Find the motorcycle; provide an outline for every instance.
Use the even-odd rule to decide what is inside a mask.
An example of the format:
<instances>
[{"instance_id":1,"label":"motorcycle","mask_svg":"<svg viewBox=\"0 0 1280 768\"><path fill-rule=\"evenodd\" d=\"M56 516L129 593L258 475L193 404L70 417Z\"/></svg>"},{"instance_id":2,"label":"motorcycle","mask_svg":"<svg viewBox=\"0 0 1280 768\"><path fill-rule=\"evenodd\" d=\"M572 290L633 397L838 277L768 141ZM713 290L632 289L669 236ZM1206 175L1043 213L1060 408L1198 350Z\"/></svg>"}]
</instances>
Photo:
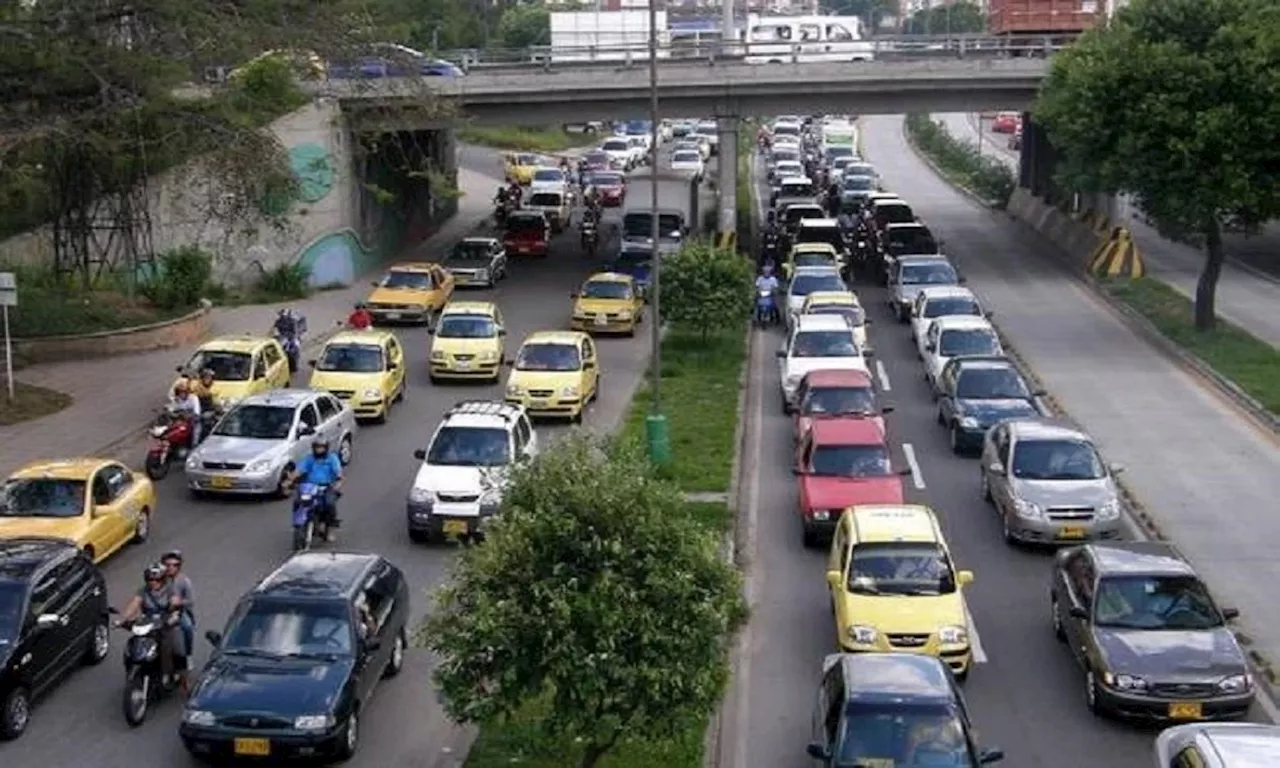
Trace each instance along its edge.
<instances>
[{"instance_id":1,"label":"motorcycle","mask_svg":"<svg viewBox=\"0 0 1280 768\"><path fill-rule=\"evenodd\" d=\"M293 551L297 552L309 550L316 536L326 537L333 522L334 510L325 509L328 486L311 483L303 483L299 485L292 508Z\"/></svg>"},{"instance_id":2,"label":"motorcycle","mask_svg":"<svg viewBox=\"0 0 1280 768\"><path fill-rule=\"evenodd\" d=\"M301 345L301 331L296 331L292 334L287 334L276 333L275 338L281 345L285 352L288 362L290 374L296 374L300 367Z\"/></svg>"},{"instance_id":3,"label":"motorcycle","mask_svg":"<svg viewBox=\"0 0 1280 768\"><path fill-rule=\"evenodd\" d=\"M501 227L505 226L510 209L510 202L505 201L495 202L494 220L497 226Z\"/></svg>"},{"instance_id":4,"label":"motorcycle","mask_svg":"<svg viewBox=\"0 0 1280 768\"><path fill-rule=\"evenodd\" d=\"M172 463L183 461L193 447L194 430L190 418L178 409L168 406L156 419L149 431L152 442L145 457L144 467L148 477L156 481L162 480L169 472Z\"/></svg>"},{"instance_id":5,"label":"motorcycle","mask_svg":"<svg viewBox=\"0 0 1280 768\"><path fill-rule=\"evenodd\" d=\"M176 625L178 620L178 612L172 612L168 616L148 615L129 621L117 623L117 627L126 631L130 634L123 653L126 678L122 701L123 714L127 723L132 727L138 727L145 721L152 703L164 696L171 694L178 686L178 677L173 674L165 675L162 655L165 651L162 636ZM178 658L174 657L175 667Z\"/></svg>"},{"instance_id":6,"label":"motorcycle","mask_svg":"<svg viewBox=\"0 0 1280 768\"><path fill-rule=\"evenodd\" d=\"M580 226L580 236L581 246L589 257L595 257L599 240L598 225L594 219L590 217L585 217Z\"/></svg>"},{"instance_id":7,"label":"motorcycle","mask_svg":"<svg viewBox=\"0 0 1280 768\"><path fill-rule=\"evenodd\" d=\"M772 290L758 289L755 312L755 321L758 328L765 328L780 322L780 318L774 293Z\"/></svg>"}]
</instances>

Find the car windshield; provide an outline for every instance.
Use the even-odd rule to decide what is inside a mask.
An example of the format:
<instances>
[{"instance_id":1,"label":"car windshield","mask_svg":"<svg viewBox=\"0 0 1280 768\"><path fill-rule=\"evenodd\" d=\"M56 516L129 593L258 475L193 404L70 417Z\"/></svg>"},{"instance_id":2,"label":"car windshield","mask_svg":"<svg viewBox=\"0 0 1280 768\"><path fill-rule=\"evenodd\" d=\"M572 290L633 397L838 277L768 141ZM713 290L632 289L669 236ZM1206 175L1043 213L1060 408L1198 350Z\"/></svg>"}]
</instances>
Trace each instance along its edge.
<instances>
[{"instance_id":1,"label":"car windshield","mask_svg":"<svg viewBox=\"0 0 1280 768\"><path fill-rule=\"evenodd\" d=\"M799 152L793 149L787 148L778 148L771 153L775 164L799 162Z\"/></svg>"},{"instance_id":2,"label":"car windshield","mask_svg":"<svg viewBox=\"0 0 1280 768\"><path fill-rule=\"evenodd\" d=\"M427 272L402 270L391 270L384 278L381 283L382 288L399 289L430 290L433 286L432 275Z\"/></svg>"},{"instance_id":3,"label":"car windshield","mask_svg":"<svg viewBox=\"0 0 1280 768\"><path fill-rule=\"evenodd\" d=\"M775 175L781 179L789 178L804 175L803 167L798 163L786 162L788 163L779 163L775 169Z\"/></svg>"},{"instance_id":4,"label":"car windshield","mask_svg":"<svg viewBox=\"0 0 1280 768\"><path fill-rule=\"evenodd\" d=\"M981 309L976 299L969 297L941 297L928 299L924 306L922 316L926 318L934 318L946 316L981 316Z\"/></svg>"},{"instance_id":5,"label":"car windshield","mask_svg":"<svg viewBox=\"0 0 1280 768\"><path fill-rule=\"evenodd\" d=\"M672 156L672 162L679 163L701 163L701 154L696 151L682 151L675 152Z\"/></svg>"},{"instance_id":6,"label":"car windshield","mask_svg":"<svg viewBox=\"0 0 1280 768\"><path fill-rule=\"evenodd\" d=\"M539 192L530 196L528 203L530 206L559 208L562 202L561 194L548 192Z\"/></svg>"},{"instance_id":7,"label":"car windshield","mask_svg":"<svg viewBox=\"0 0 1280 768\"><path fill-rule=\"evenodd\" d=\"M250 353L209 350L203 350L196 353L184 368L193 372L207 369L213 372L215 381L249 381L251 370L251 357Z\"/></svg>"},{"instance_id":8,"label":"car windshield","mask_svg":"<svg viewBox=\"0 0 1280 768\"><path fill-rule=\"evenodd\" d=\"M581 294L581 298L592 299L630 299L632 295L630 283L613 280L594 280L586 283Z\"/></svg>"},{"instance_id":9,"label":"car windshield","mask_svg":"<svg viewBox=\"0 0 1280 768\"><path fill-rule=\"evenodd\" d=\"M877 174L874 166L864 163L851 163L845 167L844 171L846 178L850 177L867 178L874 180Z\"/></svg>"},{"instance_id":10,"label":"car windshield","mask_svg":"<svg viewBox=\"0 0 1280 768\"><path fill-rule=\"evenodd\" d=\"M506 225L506 229L509 233L522 234L534 234L540 237L544 235L546 224L544 219L540 216L512 216L507 219Z\"/></svg>"},{"instance_id":11,"label":"car windshield","mask_svg":"<svg viewBox=\"0 0 1280 768\"><path fill-rule=\"evenodd\" d=\"M331 344L325 348L323 355L315 367L321 371L365 373L379 372L384 369L383 350L380 346L357 344Z\"/></svg>"},{"instance_id":12,"label":"car windshield","mask_svg":"<svg viewBox=\"0 0 1280 768\"><path fill-rule=\"evenodd\" d=\"M846 291L847 287L836 273L815 275L811 274L796 275L789 288L792 297L803 297L817 291Z\"/></svg>"},{"instance_id":13,"label":"car windshield","mask_svg":"<svg viewBox=\"0 0 1280 768\"><path fill-rule=\"evenodd\" d=\"M428 465L482 467L504 466L510 462L508 433L504 429L496 428L462 427L445 426L440 429L433 440L426 459Z\"/></svg>"},{"instance_id":14,"label":"car windshield","mask_svg":"<svg viewBox=\"0 0 1280 768\"><path fill-rule=\"evenodd\" d=\"M616 187L623 185L623 178L620 174L604 173L594 173L591 178L591 183L597 186L608 187Z\"/></svg>"},{"instance_id":15,"label":"car windshield","mask_svg":"<svg viewBox=\"0 0 1280 768\"><path fill-rule=\"evenodd\" d=\"M1031 395L1021 375L1011 368L983 368L962 370L956 383L956 397L962 399L1029 399Z\"/></svg>"},{"instance_id":16,"label":"car windshield","mask_svg":"<svg viewBox=\"0 0 1280 768\"><path fill-rule=\"evenodd\" d=\"M860 702L847 705L841 727L840 744L836 752L835 768L972 768L978 765L972 745L966 735L957 712L949 705L895 701L868 703Z\"/></svg>"},{"instance_id":17,"label":"car windshield","mask_svg":"<svg viewBox=\"0 0 1280 768\"><path fill-rule=\"evenodd\" d=\"M262 405L242 405L234 408L219 421L212 435L217 436L264 440L283 440L288 438L293 424L295 411L293 407Z\"/></svg>"},{"instance_id":18,"label":"car windshield","mask_svg":"<svg viewBox=\"0 0 1280 768\"><path fill-rule=\"evenodd\" d=\"M12 581L0 581L0 647L7 645L18 637L24 614L25 588L23 584Z\"/></svg>"},{"instance_id":19,"label":"car windshield","mask_svg":"<svg viewBox=\"0 0 1280 768\"><path fill-rule=\"evenodd\" d=\"M796 124L775 124L772 130L775 135L782 136L798 136L800 133L800 126Z\"/></svg>"},{"instance_id":20,"label":"car windshield","mask_svg":"<svg viewBox=\"0 0 1280 768\"><path fill-rule=\"evenodd\" d=\"M450 259L456 261L480 261L489 262L492 251L492 246L486 242L461 242L455 246L451 254Z\"/></svg>"},{"instance_id":21,"label":"car windshield","mask_svg":"<svg viewBox=\"0 0 1280 768\"><path fill-rule=\"evenodd\" d=\"M955 285L958 280L957 274L950 264L940 262L923 264L906 264L901 268L899 283L905 285Z\"/></svg>"},{"instance_id":22,"label":"car windshield","mask_svg":"<svg viewBox=\"0 0 1280 768\"><path fill-rule=\"evenodd\" d=\"M909 206L899 203L890 205L881 205L876 207L875 218L882 223L909 223L915 220L913 211Z\"/></svg>"},{"instance_id":23,"label":"car windshield","mask_svg":"<svg viewBox=\"0 0 1280 768\"><path fill-rule=\"evenodd\" d=\"M803 227L796 235L796 244L813 243L826 244L834 247L838 250L844 247L843 236L838 227Z\"/></svg>"},{"instance_id":24,"label":"car windshield","mask_svg":"<svg viewBox=\"0 0 1280 768\"><path fill-rule=\"evenodd\" d=\"M793 259L793 266L799 267L814 266L830 266L836 264L838 260L835 255L829 252L821 251L805 251L796 254Z\"/></svg>"},{"instance_id":25,"label":"car windshield","mask_svg":"<svg viewBox=\"0 0 1280 768\"><path fill-rule=\"evenodd\" d=\"M601 148L607 152L628 152L630 145L628 139L612 139L602 143Z\"/></svg>"},{"instance_id":26,"label":"car windshield","mask_svg":"<svg viewBox=\"0 0 1280 768\"><path fill-rule=\"evenodd\" d=\"M436 337L441 338L460 338L464 339L491 338L497 336L497 326L493 318L486 315L453 314L443 316L436 331Z\"/></svg>"},{"instance_id":27,"label":"car windshield","mask_svg":"<svg viewBox=\"0 0 1280 768\"><path fill-rule=\"evenodd\" d=\"M563 172L557 169L541 169L534 172L532 179L535 182L546 182L563 183L565 180Z\"/></svg>"},{"instance_id":28,"label":"car windshield","mask_svg":"<svg viewBox=\"0 0 1280 768\"><path fill-rule=\"evenodd\" d=\"M950 594L957 590L956 580L947 555L937 544L929 542L875 542L856 545L853 549L849 572L849 590L856 594L879 595L916 595L920 596Z\"/></svg>"},{"instance_id":29,"label":"car windshield","mask_svg":"<svg viewBox=\"0 0 1280 768\"><path fill-rule=\"evenodd\" d=\"M846 191L866 191L874 189L876 184L875 179L864 176L849 176L847 170L845 175L842 180L842 189Z\"/></svg>"},{"instance_id":30,"label":"car windshield","mask_svg":"<svg viewBox=\"0 0 1280 768\"><path fill-rule=\"evenodd\" d=\"M892 473L888 451L884 445L820 445L814 449L810 463L810 473L815 476L852 478L879 477Z\"/></svg>"},{"instance_id":31,"label":"car windshield","mask_svg":"<svg viewBox=\"0 0 1280 768\"><path fill-rule=\"evenodd\" d=\"M1072 439L1021 439L1016 442L1011 472L1015 478L1025 480L1097 480L1106 477L1106 469L1094 446L1088 441Z\"/></svg>"},{"instance_id":32,"label":"car windshield","mask_svg":"<svg viewBox=\"0 0 1280 768\"><path fill-rule=\"evenodd\" d=\"M514 367L518 370L531 371L575 371L581 369L581 354L577 345L569 344L538 343L522 346Z\"/></svg>"},{"instance_id":33,"label":"car windshield","mask_svg":"<svg viewBox=\"0 0 1280 768\"><path fill-rule=\"evenodd\" d=\"M784 214L784 221L789 225L794 225L803 220L808 219L817 219L824 218L824 211L819 207L815 205L798 205L787 208Z\"/></svg>"},{"instance_id":34,"label":"car windshield","mask_svg":"<svg viewBox=\"0 0 1280 768\"><path fill-rule=\"evenodd\" d=\"M56 478L9 479L0 489L0 517L73 518L84 513L86 481Z\"/></svg>"},{"instance_id":35,"label":"car windshield","mask_svg":"<svg viewBox=\"0 0 1280 768\"><path fill-rule=\"evenodd\" d=\"M854 328L865 325L866 319L864 311L861 307L850 305L820 305L810 309L808 314L825 315L837 315L842 317Z\"/></svg>"},{"instance_id":36,"label":"car windshield","mask_svg":"<svg viewBox=\"0 0 1280 768\"><path fill-rule=\"evenodd\" d=\"M846 331L805 331L796 334L792 345L791 356L804 358L821 357L850 357L859 355L852 333Z\"/></svg>"},{"instance_id":37,"label":"car windshield","mask_svg":"<svg viewBox=\"0 0 1280 768\"><path fill-rule=\"evenodd\" d=\"M623 226L624 235L632 237L650 237L652 233L652 215L648 213L629 213L624 217ZM683 223L679 215L659 213L659 230L662 238L679 238L682 233Z\"/></svg>"},{"instance_id":38,"label":"car windshield","mask_svg":"<svg viewBox=\"0 0 1280 768\"><path fill-rule=\"evenodd\" d=\"M849 146L832 146L825 149L825 154L828 161L838 158L846 157L851 158L855 156L853 148Z\"/></svg>"},{"instance_id":39,"label":"car windshield","mask_svg":"<svg viewBox=\"0 0 1280 768\"><path fill-rule=\"evenodd\" d=\"M1221 627L1224 621L1202 582L1194 576L1178 575L1161 576L1123 576L1103 577L1098 584L1094 608L1094 624L1099 627L1152 630L1202 630Z\"/></svg>"},{"instance_id":40,"label":"car windshield","mask_svg":"<svg viewBox=\"0 0 1280 768\"><path fill-rule=\"evenodd\" d=\"M955 329L942 331L938 347L938 354L943 357L950 357L998 354L1000 350L998 338L992 330L986 329Z\"/></svg>"},{"instance_id":41,"label":"car windshield","mask_svg":"<svg viewBox=\"0 0 1280 768\"><path fill-rule=\"evenodd\" d=\"M813 197L816 193L812 182L803 182L787 180L781 185L780 196L785 197Z\"/></svg>"},{"instance_id":42,"label":"car windshield","mask_svg":"<svg viewBox=\"0 0 1280 768\"><path fill-rule=\"evenodd\" d=\"M585 154L582 161L589 167L607 166L609 163L608 153L596 152Z\"/></svg>"},{"instance_id":43,"label":"car windshield","mask_svg":"<svg viewBox=\"0 0 1280 768\"><path fill-rule=\"evenodd\" d=\"M519 154L515 156L515 164L521 166L530 166L535 165L539 162L539 158L535 155L529 154Z\"/></svg>"},{"instance_id":44,"label":"car windshield","mask_svg":"<svg viewBox=\"0 0 1280 768\"><path fill-rule=\"evenodd\" d=\"M915 227L898 230L890 230L887 234L886 248L893 255L931 254L937 253L939 249L937 242L927 230Z\"/></svg>"},{"instance_id":45,"label":"car windshield","mask_svg":"<svg viewBox=\"0 0 1280 768\"><path fill-rule=\"evenodd\" d=\"M223 652L229 654L266 655L276 657L299 656L348 656L352 654L354 642L350 611L346 602L327 600L301 600L289 602L275 599L257 599L241 605L230 620L222 647Z\"/></svg>"},{"instance_id":46,"label":"car windshield","mask_svg":"<svg viewBox=\"0 0 1280 768\"><path fill-rule=\"evenodd\" d=\"M806 396L801 407L801 413L808 416L825 415L870 414L875 411L875 399L873 390L869 387L826 387L811 389Z\"/></svg>"}]
</instances>

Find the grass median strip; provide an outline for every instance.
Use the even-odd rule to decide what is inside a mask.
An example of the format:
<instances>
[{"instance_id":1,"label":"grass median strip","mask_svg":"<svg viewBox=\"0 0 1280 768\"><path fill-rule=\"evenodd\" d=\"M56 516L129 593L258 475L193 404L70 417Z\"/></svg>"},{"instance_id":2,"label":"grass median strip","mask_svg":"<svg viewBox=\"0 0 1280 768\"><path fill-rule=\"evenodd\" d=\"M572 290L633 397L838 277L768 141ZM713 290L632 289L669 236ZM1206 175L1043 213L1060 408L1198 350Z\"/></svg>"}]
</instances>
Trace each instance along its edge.
<instances>
[{"instance_id":1,"label":"grass median strip","mask_svg":"<svg viewBox=\"0 0 1280 768\"><path fill-rule=\"evenodd\" d=\"M929 114L914 113L906 116L905 127L907 139L920 153L924 154L951 183L966 189L999 208L1005 207L1017 184L1013 171L1006 165L995 158L985 155L971 142L952 136L942 124L935 122Z\"/></svg>"},{"instance_id":2,"label":"grass median strip","mask_svg":"<svg viewBox=\"0 0 1280 768\"><path fill-rule=\"evenodd\" d=\"M457 139L464 143L473 144L508 150L555 153L590 144L597 138L591 134L567 132L558 126L547 127L529 126L487 126L466 125L457 127Z\"/></svg>"},{"instance_id":3,"label":"grass median strip","mask_svg":"<svg viewBox=\"0 0 1280 768\"><path fill-rule=\"evenodd\" d=\"M1273 413L1280 414L1280 350L1219 317L1214 331L1200 332L1193 327L1193 303L1168 285L1151 278L1141 278L1136 280L1103 282L1103 286L1108 293L1143 316L1168 338L1199 358L1223 376L1234 383Z\"/></svg>"}]
</instances>

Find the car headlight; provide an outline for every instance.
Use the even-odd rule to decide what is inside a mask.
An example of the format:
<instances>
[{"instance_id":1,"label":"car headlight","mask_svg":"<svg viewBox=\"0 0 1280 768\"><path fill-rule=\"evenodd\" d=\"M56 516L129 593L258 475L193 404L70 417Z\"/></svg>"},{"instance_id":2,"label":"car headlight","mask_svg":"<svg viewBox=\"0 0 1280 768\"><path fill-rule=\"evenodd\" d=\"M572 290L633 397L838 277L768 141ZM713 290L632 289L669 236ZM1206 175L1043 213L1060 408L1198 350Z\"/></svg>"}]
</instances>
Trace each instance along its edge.
<instances>
[{"instance_id":1,"label":"car headlight","mask_svg":"<svg viewBox=\"0 0 1280 768\"><path fill-rule=\"evenodd\" d=\"M305 715L297 716L294 721L294 728L298 730L322 730L331 727L334 722L333 716L325 714L326 715Z\"/></svg>"},{"instance_id":2,"label":"car headlight","mask_svg":"<svg viewBox=\"0 0 1280 768\"><path fill-rule=\"evenodd\" d=\"M508 384L506 391L506 395L510 397L518 397L522 395L522 388L517 384Z\"/></svg>"},{"instance_id":3,"label":"car headlight","mask_svg":"<svg viewBox=\"0 0 1280 768\"><path fill-rule=\"evenodd\" d=\"M1024 518L1034 519L1042 517L1041 511L1037 504L1028 501L1017 499L1014 504L1017 515Z\"/></svg>"},{"instance_id":4,"label":"car headlight","mask_svg":"<svg viewBox=\"0 0 1280 768\"><path fill-rule=\"evenodd\" d=\"M1218 682L1217 688L1220 692L1227 693L1242 693L1252 689L1252 681L1249 675L1238 675L1230 676Z\"/></svg>"},{"instance_id":5,"label":"car headlight","mask_svg":"<svg viewBox=\"0 0 1280 768\"><path fill-rule=\"evenodd\" d=\"M632 312L624 310L618 313L618 318L625 321L631 319Z\"/></svg>"},{"instance_id":6,"label":"car headlight","mask_svg":"<svg viewBox=\"0 0 1280 768\"><path fill-rule=\"evenodd\" d=\"M247 464L244 471L250 474L265 473L271 470L277 461L276 457L268 457L255 460Z\"/></svg>"},{"instance_id":7,"label":"car headlight","mask_svg":"<svg viewBox=\"0 0 1280 768\"><path fill-rule=\"evenodd\" d=\"M980 422L974 417L967 416L960 418L959 423L962 428L969 429L976 429L980 427Z\"/></svg>"},{"instance_id":8,"label":"car headlight","mask_svg":"<svg viewBox=\"0 0 1280 768\"><path fill-rule=\"evenodd\" d=\"M1104 683L1110 687L1123 691L1144 691L1147 687L1147 682L1143 679L1136 676L1125 674L1114 674L1108 673L1103 676Z\"/></svg>"},{"instance_id":9,"label":"car headlight","mask_svg":"<svg viewBox=\"0 0 1280 768\"><path fill-rule=\"evenodd\" d=\"M939 639L941 643L947 645L964 644L968 642L968 636L966 628L959 626L944 626L939 631Z\"/></svg>"},{"instance_id":10,"label":"car headlight","mask_svg":"<svg viewBox=\"0 0 1280 768\"><path fill-rule=\"evenodd\" d=\"M184 711L183 716L183 721L188 724L200 726L213 726L217 724L216 716L211 711L189 709Z\"/></svg>"},{"instance_id":11,"label":"car headlight","mask_svg":"<svg viewBox=\"0 0 1280 768\"><path fill-rule=\"evenodd\" d=\"M201 462L197 454L193 452L187 457L185 464L185 469L188 471L192 471L198 469Z\"/></svg>"},{"instance_id":12,"label":"car headlight","mask_svg":"<svg viewBox=\"0 0 1280 768\"><path fill-rule=\"evenodd\" d=\"M1120 513L1120 506L1119 501L1114 499L1102 505L1097 510L1097 518L1103 520L1113 520L1119 517Z\"/></svg>"},{"instance_id":13,"label":"car headlight","mask_svg":"<svg viewBox=\"0 0 1280 768\"><path fill-rule=\"evenodd\" d=\"M561 393L562 397L576 397L579 395L579 391L578 387L574 386L569 386L562 388Z\"/></svg>"},{"instance_id":14,"label":"car headlight","mask_svg":"<svg viewBox=\"0 0 1280 768\"><path fill-rule=\"evenodd\" d=\"M831 510L819 509L817 510L813 510L811 514L812 519L816 521L823 522L829 521L832 517Z\"/></svg>"},{"instance_id":15,"label":"car headlight","mask_svg":"<svg viewBox=\"0 0 1280 768\"><path fill-rule=\"evenodd\" d=\"M362 394L363 399L368 400L382 400L382 394L381 390L374 388L365 389Z\"/></svg>"},{"instance_id":16,"label":"car headlight","mask_svg":"<svg viewBox=\"0 0 1280 768\"><path fill-rule=\"evenodd\" d=\"M482 281L487 281L489 278L489 272L486 270L479 270L474 273L476 279Z\"/></svg>"},{"instance_id":17,"label":"car headlight","mask_svg":"<svg viewBox=\"0 0 1280 768\"><path fill-rule=\"evenodd\" d=\"M446 354L442 351L432 351L431 356L432 361L442 361L446 359Z\"/></svg>"},{"instance_id":18,"label":"car headlight","mask_svg":"<svg viewBox=\"0 0 1280 768\"><path fill-rule=\"evenodd\" d=\"M410 502L420 504L430 503L433 499L433 492L428 489L415 487L410 490L408 497Z\"/></svg>"},{"instance_id":19,"label":"car headlight","mask_svg":"<svg viewBox=\"0 0 1280 768\"><path fill-rule=\"evenodd\" d=\"M879 634L875 628L861 625L853 625L847 628L847 635L853 643L865 645L875 643Z\"/></svg>"},{"instance_id":20,"label":"car headlight","mask_svg":"<svg viewBox=\"0 0 1280 768\"><path fill-rule=\"evenodd\" d=\"M488 351L480 354L480 360L488 362L495 361L498 357L498 353L494 351Z\"/></svg>"},{"instance_id":21,"label":"car headlight","mask_svg":"<svg viewBox=\"0 0 1280 768\"><path fill-rule=\"evenodd\" d=\"M411 305L412 311L420 313L427 311L428 307L424 304L414 304L416 305Z\"/></svg>"}]
</instances>

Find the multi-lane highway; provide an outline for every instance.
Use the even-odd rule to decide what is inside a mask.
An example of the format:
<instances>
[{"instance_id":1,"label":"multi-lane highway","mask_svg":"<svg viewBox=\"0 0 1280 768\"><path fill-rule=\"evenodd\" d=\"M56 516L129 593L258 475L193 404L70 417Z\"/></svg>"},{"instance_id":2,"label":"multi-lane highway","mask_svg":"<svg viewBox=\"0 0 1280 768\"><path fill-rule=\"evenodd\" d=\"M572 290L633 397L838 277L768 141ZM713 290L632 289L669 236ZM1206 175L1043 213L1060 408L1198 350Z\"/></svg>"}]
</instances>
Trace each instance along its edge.
<instances>
[{"instance_id":1,"label":"multi-lane highway","mask_svg":"<svg viewBox=\"0 0 1280 768\"><path fill-rule=\"evenodd\" d=\"M1016 550L1004 544L992 509L980 500L977 462L951 454L906 327L893 321L884 306L884 289L861 284L855 286L874 322L869 331L883 401L897 405L887 422L899 467L909 464L904 447L909 445L914 471L905 484L908 500L928 504L938 512L959 568L974 569L977 581L965 591L974 623L976 667L964 687L983 745L1004 747L1009 765L1066 768L1086 765L1122 768L1150 763L1151 731L1096 718L1085 710L1083 676L1050 630L1047 599L1049 558L1045 553ZM777 409L777 371L773 353L783 340L777 331L754 334L743 475L748 484L738 518L746 526L752 615L725 732L730 765L740 768L802 768L813 764L806 754L822 658L834 650L834 632L824 578L825 553L802 549L796 512L790 420ZM865 150L891 190L899 192L937 232L973 288L995 312L997 323L1022 324L1034 336L1041 356L1056 350L1083 365L1088 348L1100 355L1123 354L1123 344L1108 346L1090 334L1072 337L1072 324L1042 292L1072 290L1055 266L1032 255L1002 229L994 229L987 214L945 186L905 147L899 118L864 118ZM1041 283L1020 302L1016 292L1029 281Z\"/></svg>"},{"instance_id":2,"label":"multi-lane highway","mask_svg":"<svg viewBox=\"0 0 1280 768\"><path fill-rule=\"evenodd\" d=\"M459 399L503 397L501 386L432 386L427 375L429 337L424 329L410 328L398 332L408 354L409 385L406 397L387 424L364 427L358 435L341 506L344 523L337 549L382 553L403 569L416 593L412 621L420 621L429 606L428 593L448 576L454 556L453 548L412 545L405 534L405 498L417 464L412 452L426 445L442 413ZM113 602L121 606L139 586L143 567L171 547L182 550L196 589L200 631L221 627L238 597L288 555L291 545L287 501L245 502L196 501L187 494L177 474L158 484L160 503L149 543L128 549L104 565ZM4 765L55 768L168 768L191 764L177 736L181 704L172 700L162 703L153 719L134 731L124 724L119 704L124 673L115 658L121 646L117 636L110 663L81 670L37 708L26 736L0 747L0 760ZM469 741L467 733L450 723L437 703L425 650L410 651L404 674L380 687L365 719L361 751L349 765L382 768L443 768L460 765ZM497 300L505 316L510 353L530 331L567 327L571 293L596 266L579 252L575 231L557 237L550 259L511 262L509 278L492 291L465 291L465 297ZM600 397L588 410L584 421L592 429L611 430L623 415L646 364L648 339L644 334L634 339L604 339L599 343L603 381ZM196 660L201 665L207 657L208 645L201 639ZM539 426L544 437L563 430L564 426ZM619 214L606 213L605 233Z\"/></svg>"}]
</instances>

